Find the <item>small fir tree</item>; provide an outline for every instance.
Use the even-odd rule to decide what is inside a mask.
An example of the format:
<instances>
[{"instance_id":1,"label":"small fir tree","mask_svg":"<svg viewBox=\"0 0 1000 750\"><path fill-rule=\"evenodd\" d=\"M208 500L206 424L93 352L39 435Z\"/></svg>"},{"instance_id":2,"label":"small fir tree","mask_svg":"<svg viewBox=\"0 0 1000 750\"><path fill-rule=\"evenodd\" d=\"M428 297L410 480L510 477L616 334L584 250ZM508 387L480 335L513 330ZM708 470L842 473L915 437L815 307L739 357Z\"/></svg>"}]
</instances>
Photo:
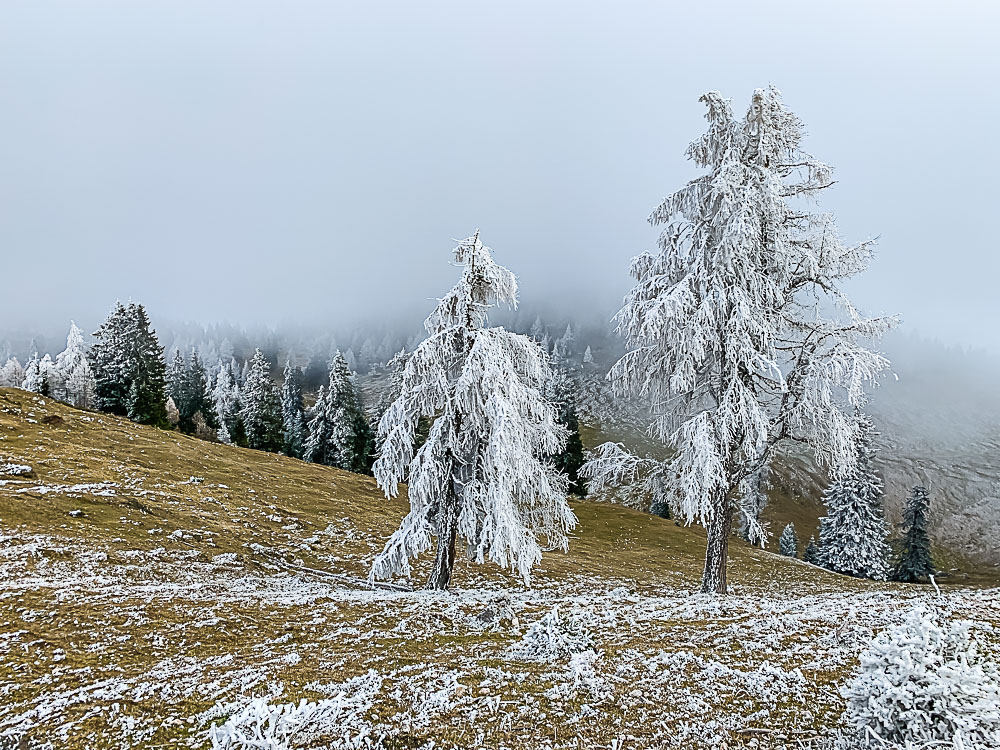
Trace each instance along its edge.
<instances>
[{"instance_id":1,"label":"small fir tree","mask_svg":"<svg viewBox=\"0 0 1000 750\"><path fill-rule=\"evenodd\" d=\"M0 387L15 387L20 388L23 382L25 374L24 369L16 357L10 357L0 370Z\"/></svg>"},{"instance_id":2,"label":"small fir tree","mask_svg":"<svg viewBox=\"0 0 1000 750\"><path fill-rule=\"evenodd\" d=\"M168 427L166 411L166 376L163 349L151 327L145 308L139 303L130 303L126 309L127 315L126 337L129 386L126 417L138 423L160 427Z\"/></svg>"},{"instance_id":3,"label":"small fir tree","mask_svg":"<svg viewBox=\"0 0 1000 750\"><path fill-rule=\"evenodd\" d=\"M779 539L779 551L781 555L791 557L797 557L799 544L795 529L794 524L790 522L786 526L782 532Z\"/></svg>"},{"instance_id":4,"label":"small fir tree","mask_svg":"<svg viewBox=\"0 0 1000 750\"><path fill-rule=\"evenodd\" d=\"M558 410L558 421L567 430L568 438L562 451L552 457L553 464L566 475L569 481L569 491L580 497L586 497L587 491L586 480L578 474L585 461L583 445L579 429L579 421L576 410L576 386L569 374L560 366L552 365L553 376L547 389L547 395Z\"/></svg>"},{"instance_id":5,"label":"small fir tree","mask_svg":"<svg viewBox=\"0 0 1000 750\"><path fill-rule=\"evenodd\" d=\"M916 583L929 579L935 572L931 554L930 540L928 533L929 495L928 490L922 486L915 486L903 512L904 535L900 547L900 553L894 572L894 579L901 582Z\"/></svg>"},{"instance_id":6,"label":"small fir tree","mask_svg":"<svg viewBox=\"0 0 1000 750\"><path fill-rule=\"evenodd\" d=\"M817 543L814 536L810 536L809 541L804 551L803 558L804 561L810 564L817 565L821 565L821 558L820 549Z\"/></svg>"},{"instance_id":7,"label":"small fir tree","mask_svg":"<svg viewBox=\"0 0 1000 750\"><path fill-rule=\"evenodd\" d=\"M364 474L370 469L373 438L361 401L353 382L353 375L344 356L338 350L330 365L328 386L320 392L309 425L305 451L306 460Z\"/></svg>"}]
</instances>

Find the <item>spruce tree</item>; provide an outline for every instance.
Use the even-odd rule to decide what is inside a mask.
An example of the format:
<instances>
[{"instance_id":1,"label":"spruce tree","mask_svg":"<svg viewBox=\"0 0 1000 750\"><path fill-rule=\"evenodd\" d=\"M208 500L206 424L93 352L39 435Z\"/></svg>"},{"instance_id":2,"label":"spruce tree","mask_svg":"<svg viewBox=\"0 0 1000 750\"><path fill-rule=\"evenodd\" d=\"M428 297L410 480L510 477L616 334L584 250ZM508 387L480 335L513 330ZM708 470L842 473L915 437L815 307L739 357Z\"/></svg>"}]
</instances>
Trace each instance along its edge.
<instances>
[{"instance_id":1,"label":"spruce tree","mask_svg":"<svg viewBox=\"0 0 1000 750\"><path fill-rule=\"evenodd\" d=\"M220 442L247 447L245 428L243 426L241 412L240 394L234 373L234 362L220 364L212 394L215 415L219 426L217 435Z\"/></svg>"},{"instance_id":2,"label":"spruce tree","mask_svg":"<svg viewBox=\"0 0 1000 750\"><path fill-rule=\"evenodd\" d=\"M94 334L97 340L89 352L90 364L94 378L94 400L98 409L141 423L162 427L168 426L166 411L166 370L163 358L163 351L150 324L147 313L141 304L131 302L127 307L117 302L108 318Z\"/></svg>"},{"instance_id":3,"label":"spruce tree","mask_svg":"<svg viewBox=\"0 0 1000 750\"><path fill-rule=\"evenodd\" d=\"M97 339L89 351L90 364L95 378L94 403L98 410L125 417L128 412L128 398L130 387L131 366L127 336L129 321L128 312L121 301L117 302L106 320L93 335Z\"/></svg>"},{"instance_id":4,"label":"spruce tree","mask_svg":"<svg viewBox=\"0 0 1000 750\"><path fill-rule=\"evenodd\" d=\"M931 555L930 541L928 533L929 493L924 486L915 486L903 512L904 535L900 547L900 555L895 568L893 579L901 582L916 583L929 578L935 571Z\"/></svg>"},{"instance_id":5,"label":"spruce tree","mask_svg":"<svg viewBox=\"0 0 1000 750\"><path fill-rule=\"evenodd\" d=\"M789 522L784 529L779 539L779 551L781 555L791 557L797 557L799 544L793 523Z\"/></svg>"},{"instance_id":6,"label":"spruce tree","mask_svg":"<svg viewBox=\"0 0 1000 750\"><path fill-rule=\"evenodd\" d=\"M809 541L804 551L803 557L803 561L815 565L821 565L821 556L820 549L816 541L814 536L810 536Z\"/></svg>"},{"instance_id":7,"label":"spruce tree","mask_svg":"<svg viewBox=\"0 0 1000 750\"><path fill-rule=\"evenodd\" d=\"M256 349L247 371L246 381L241 393L242 406L241 414L248 447L259 450L274 452L280 451L283 443L283 431L280 400L275 386L270 377L270 367L260 348Z\"/></svg>"},{"instance_id":8,"label":"spruce tree","mask_svg":"<svg viewBox=\"0 0 1000 750\"><path fill-rule=\"evenodd\" d=\"M854 577L884 580L888 574L887 568L890 551L886 541L887 535L883 505L883 484L874 466L874 429L870 418L860 417L861 427L856 443L857 459L854 469L847 475L831 483L824 494L827 515L820 519L819 542L821 564L829 570Z\"/></svg>"},{"instance_id":9,"label":"spruce tree","mask_svg":"<svg viewBox=\"0 0 1000 750\"><path fill-rule=\"evenodd\" d=\"M306 460L364 474L370 470L374 448L373 434L353 382L353 375L344 356L338 350L330 365L328 386L321 391L310 420L305 452Z\"/></svg>"},{"instance_id":10,"label":"spruce tree","mask_svg":"<svg viewBox=\"0 0 1000 750\"><path fill-rule=\"evenodd\" d=\"M80 408L88 408L92 406L94 390L94 380L86 352L82 331L71 321L65 349L57 357L54 364L56 383L53 395L57 398Z\"/></svg>"},{"instance_id":11,"label":"spruce tree","mask_svg":"<svg viewBox=\"0 0 1000 750\"><path fill-rule=\"evenodd\" d=\"M303 399L302 372L300 368L291 366L290 360L286 360L281 396L281 405L283 428L283 451L286 455L298 458L302 458L306 440Z\"/></svg>"},{"instance_id":12,"label":"spruce tree","mask_svg":"<svg viewBox=\"0 0 1000 750\"><path fill-rule=\"evenodd\" d=\"M137 303L130 303L127 309L127 324L125 334L128 347L129 385L126 416L134 422L160 427L167 427L165 367L163 352L155 333L151 328L149 319L144 307Z\"/></svg>"}]
</instances>

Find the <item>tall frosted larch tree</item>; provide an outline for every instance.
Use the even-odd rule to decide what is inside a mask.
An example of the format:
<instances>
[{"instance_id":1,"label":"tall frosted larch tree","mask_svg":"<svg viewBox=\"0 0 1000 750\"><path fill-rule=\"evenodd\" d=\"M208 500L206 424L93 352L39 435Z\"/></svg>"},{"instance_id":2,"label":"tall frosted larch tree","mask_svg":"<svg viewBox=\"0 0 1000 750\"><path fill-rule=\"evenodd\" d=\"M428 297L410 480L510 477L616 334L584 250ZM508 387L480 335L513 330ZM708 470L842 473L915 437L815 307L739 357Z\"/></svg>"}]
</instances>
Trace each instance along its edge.
<instances>
[{"instance_id":1,"label":"tall frosted larch tree","mask_svg":"<svg viewBox=\"0 0 1000 750\"><path fill-rule=\"evenodd\" d=\"M729 101L716 92L706 93L708 131L688 147L687 156L707 172L663 200L648 219L661 229L658 251L633 258L630 272L636 281L616 319L627 350L608 375L620 392L647 397L655 410L651 434L675 448L671 458L655 467L611 443L600 447L586 467L593 491L620 484L668 482L676 517L707 526L708 540L701 591L726 593L728 546L735 514L748 516L743 507L750 480L788 439L811 445L819 461L839 477L853 469L858 423L852 413L866 402L865 385L875 383L889 362L866 345L893 324L894 318L863 318L841 290L841 283L867 268L873 243L843 244L831 215L812 210L809 199L833 184L830 168L802 150L803 124L783 103L776 88L755 90L746 117L735 117ZM762 540L762 530L755 518L747 518L750 538Z\"/></svg>"},{"instance_id":2,"label":"tall frosted larch tree","mask_svg":"<svg viewBox=\"0 0 1000 750\"><path fill-rule=\"evenodd\" d=\"M254 449L273 452L280 451L283 441L283 434L280 402L278 393L270 375L270 365L264 355L258 347L250 361L245 383L241 390L241 417L246 436L247 446Z\"/></svg>"},{"instance_id":3,"label":"tall frosted larch tree","mask_svg":"<svg viewBox=\"0 0 1000 750\"><path fill-rule=\"evenodd\" d=\"M903 512L904 535L900 547L900 554L893 575L894 580L912 583L917 583L927 579L935 573L931 552L931 546L928 532L929 496L928 490L922 486L914 486Z\"/></svg>"},{"instance_id":4,"label":"tall frosted larch tree","mask_svg":"<svg viewBox=\"0 0 1000 750\"><path fill-rule=\"evenodd\" d=\"M885 581L890 551L887 541L887 529L884 517L882 481L874 466L875 451L873 446L874 428L869 418L862 416L862 430L857 441L857 462L855 468L847 475L831 483L824 494L823 500L826 507L826 516L820 519L819 542L820 564L833 571L856 577Z\"/></svg>"},{"instance_id":5,"label":"tall frosted larch tree","mask_svg":"<svg viewBox=\"0 0 1000 750\"><path fill-rule=\"evenodd\" d=\"M434 547L435 557L427 588L445 591L450 585L459 539L464 540L467 557L478 564L490 560L527 580L544 547L567 549L569 531L577 522L566 500L567 482L547 458L563 449L567 431L558 424L556 408L542 395L551 375L547 358L533 339L498 328L486 328L488 307L500 304L516 306L517 286L514 274L494 262L491 250L480 241L478 232L455 248L455 257L463 276L425 321L428 336L408 357L402 375L400 394L379 422L380 450L373 471L386 496L395 496L400 482L408 479L410 511L374 562L372 579L411 574L410 559ZM432 421L426 441L417 449L417 425L422 416Z\"/></svg>"}]
</instances>

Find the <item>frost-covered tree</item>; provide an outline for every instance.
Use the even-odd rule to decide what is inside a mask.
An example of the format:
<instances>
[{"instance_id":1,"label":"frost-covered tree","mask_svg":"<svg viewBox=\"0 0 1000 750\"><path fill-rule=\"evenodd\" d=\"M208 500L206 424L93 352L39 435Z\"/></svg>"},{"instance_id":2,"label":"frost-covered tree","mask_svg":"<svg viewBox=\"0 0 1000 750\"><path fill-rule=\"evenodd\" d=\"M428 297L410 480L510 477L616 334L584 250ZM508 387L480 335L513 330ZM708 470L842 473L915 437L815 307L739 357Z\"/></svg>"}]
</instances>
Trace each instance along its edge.
<instances>
[{"instance_id":1,"label":"frost-covered tree","mask_svg":"<svg viewBox=\"0 0 1000 750\"><path fill-rule=\"evenodd\" d=\"M809 541L806 546L802 558L804 562L814 565L821 565L821 555L819 545L817 544L814 536L810 536Z\"/></svg>"},{"instance_id":2,"label":"frost-covered tree","mask_svg":"<svg viewBox=\"0 0 1000 750\"><path fill-rule=\"evenodd\" d=\"M769 465L764 465L755 474L745 480L741 489L742 504L742 511L739 515L739 536L746 541L753 541L756 537L757 531L760 527L760 516L767 503L767 493L770 471Z\"/></svg>"},{"instance_id":3,"label":"frost-covered tree","mask_svg":"<svg viewBox=\"0 0 1000 750\"><path fill-rule=\"evenodd\" d=\"M585 366L593 366L595 363L591 347L588 345L585 350L582 361Z\"/></svg>"},{"instance_id":4,"label":"frost-covered tree","mask_svg":"<svg viewBox=\"0 0 1000 750\"><path fill-rule=\"evenodd\" d=\"M530 329L530 337L535 340L540 342L545 333L545 328L539 315L537 316Z\"/></svg>"},{"instance_id":5,"label":"frost-covered tree","mask_svg":"<svg viewBox=\"0 0 1000 750\"><path fill-rule=\"evenodd\" d=\"M199 422L203 422L205 427L210 431L218 429L220 424L216 417L215 403L204 365L198 353L197 349L193 349L187 363L177 350L168 374L168 389L178 412L178 428L188 434L195 434L198 430Z\"/></svg>"},{"instance_id":6,"label":"frost-covered tree","mask_svg":"<svg viewBox=\"0 0 1000 750\"><path fill-rule=\"evenodd\" d=\"M500 328L485 328L488 308L496 304L516 305L517 286L514 274L494 262L491 250L481 243L478 232L455 248L455 259L462 268L462 278L424 322L429 336L411 354L403 371L401 394L379 422L380 451L374 467L377 481L388 496L396 495L399 482L408 479L410 511L374 562L372 578L411 574L410 560L433 546L436 551L428 588L445 591L451 580L458 540L464 540L467 557L478 564L488 559L528 579L532 567L541 559L542 545L566 549L575 518L566 501L567 482L546 457L561 451L567 438L554 407L542 395L550 376L548 362L536 341ZM416 449L416 429L421 416L433 420L426 442Z\"/></svg>"},{"instance_id":7,"label":"frost-covered tree","mask_svg":"<svg viewBox=\"0 0 1000 750\"><path fill-rule=\"evenodd\" d=\"M841 291L842 282L865 270L872 252L871 241L848 247L841 241L831 215L812 211L808 200L833 183L830 168L802 151L803 126L774 88L756 90L745 118L735 117L729 102L714 91L701 97L708 107L708 131L688 148L687 155L708 172L665 199L649 216L650 224L662 227L658 252L639 255L630 266L635 283L617 316L618 328L627 350L608 375L620 392L648 398L656 414L650 433L675 448L664 471L634 474L639 462L613 443L601 447L586 467L594 489L625 482L653 482L660 475L670 483L677 517L707 526L708 539L702 591L726 592L728 547L735 513L743 514L747 483L788 439L808 444L836 477L853 469L858 423L852 413L866 402L865 384L874 384L889 362L866 346L895 322L893 318L865 319ZM763 538L759 523L751 519L751 537Z\"/></svg>"},{"instance_id":8,"label":"frost-covered tree","mask_svg":"<svg viewBox=\"0 0 1000 750\"><path fill-rule=\"evenodd\" d=\"M215 380L212 397L216 419L219 425L217 435L220 442L246 447L246 434L241 415L240 391L234 373L234 362L220 364Z\"/></svg>"},{"instance_id":9,"label":"frost-covered tree","mask_svg":"<svg viewBox=\"0 0 1000 750\"><path fill-rule=\"evenodd\" d=\"M126 331L130 368L126 417L135 422L160 427L167 427L166 402L165 366L162 348L151 325L144 306L137 303L130 303L127 308L128 320Z\"/></svg>"},{"instance_id":10,"label":"frost-covered tree","mask_svg":"<svg viewBox=\"0 0 1000 750\"><path fill-rule=\"evenodd\" d=\"M303 375L300 368L292 367L290 359L286 361L283 375L283 381L281 393L281 405L284 441L283 446L283 451L286 455L298 458L302 458L305 446L306 436L306 430L302 383Z\"/></svg>"},{"instance_id":11,"label":"frost-covered tree","mask_svg":"<svg viewBox=\"0 0 1000 750\"><path fill-rule=\"evenodd\" d=\"M797 535L793 523L789 522L784 528L779 538L779 551L781 555L789 557L797 557L799 544Z\"/></svg>"},{"instance_id":12,"label":"frost-covered tree","mask_svg":"<svg viewBox=\"0 0 1000 750\"><path fill-rule=\"evenodd\" d=\"M0 387L20 387L24 379L24 369L15 356L8 359L0 370Z\"/></svg>"},{"instance_id":13,"label":"frost-covered tree","mask_svg":"<svg viewBox=\"0 0 1000 750\"><path fill-rule=\"evenodd\" d=\"M46 354L40 359L36 351L25 368L23 381L20 385L22 389L46 396L50 395L53 378L53 365L50 355Z\"/></svg>"},{"instance_id":14,"label":"frost-covered tree","mask_svg":"<svg viewBox=\"0 0 1000 750\"><path fill-rule=\"evenodd\" d=\"M886 541L887 533L883 505L883 485L874 465L875 450L873 444L874 429L870 419L862 416L862 428L857 441L857 460L854 468L849 474L833 481L825 491L823 498L827 515L820 519L819 544L822 565L832 571L856 577L883 580L887 577L890 550Z\"/></svg>"},{"instance_id":15,"label":"frost-covered tree","mask_svg":"<svg viewBox=\"0 0 1000 750\"><path fill-rule=\"evenodd\" d=\"M71 321L65 349L57 355L54 365L54 382L53 393L54 397L80 408L89 408L93 405L95 382L88 358L81 329Z\"/></svg>"},{"instance_id":16,"label":"frost-covered tree","mask_svg":"<svg viewBox=\"0 0 1000 750\"><path fill-rule=\"evenodd\" d=\"M94 399L97 409L129 418L140 423L163 427L167 426L165 368L163 352L144 307L140 304L130 302L127 307L118 301L107 319L94 334L97 340L87 353L95 381Z\"/></svg>"},{"instance_id":17,"label":"frost-covered tree","mask_svg":"<svg viewBox=\"0 0 1000 750\"><path fill-rule=\"evenodd\" d=\"M922 486L915 486L903 512L904 535L901 543L899 556L893 576L894 580L903 582L916 583L927 579L935 573L928 531L929 495L928 490Z\"/></svg>"},{"instance_id":18,"label":"frost-covered tree","mask_svg":"<svg viewBox=\"0 0 1000 750\"><path fill-rule=\"evenodd\" d=\"M312 411L304 452L306 460L360 473L368 472L371 464L369 459L373 448L373 436L358 393L354 386L353 375L343 355L338 350L330 364L328 386L322 390Z\"/></svg>"},{"instance_id":19,"label":"frost-covered tree","mask_svg":"<svg viewBox=\"0 0 1000 750\"><path fill-rule=\"evenodd\" d=\"M283 441L281 406L278 393L270 375L270 367L263 353L257 348L250 362L245 384L241 390L241 415L248 447L259 450L276 452L281 449Z\"/></svg>"}]
</instances>

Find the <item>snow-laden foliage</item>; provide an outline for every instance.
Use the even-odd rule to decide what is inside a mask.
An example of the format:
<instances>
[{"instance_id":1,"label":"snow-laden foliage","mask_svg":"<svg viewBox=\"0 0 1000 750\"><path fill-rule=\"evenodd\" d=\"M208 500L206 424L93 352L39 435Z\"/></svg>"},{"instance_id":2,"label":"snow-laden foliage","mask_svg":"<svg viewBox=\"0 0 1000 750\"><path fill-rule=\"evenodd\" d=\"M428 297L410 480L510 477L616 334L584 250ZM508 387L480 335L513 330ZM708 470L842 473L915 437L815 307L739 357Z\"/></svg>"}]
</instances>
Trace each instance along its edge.
<instances>
[{"instance_id":1,"label":"snow-laden foliage","mask_svg":"<svg viewBox=\"0 0 1000 750\"><path fill-rule=\"evenodd\" d=\"M53 368L50 392L53 397L81 408L89 408L93 405L95 381L88 359L82 331L71 321L65 349L57 355Z\"/></svg>"},{"instance_id":2,"label":"snow-laden foliage","mask_svg":"<svg viewBox=\"0 0 1000 750\"><path fill-rule=\"evenodd\" d=\"M819 546L822 565L832 571L857 577L884 580L887 576L890 550L886 541L887 530L884 518L882 481L874 466L873 426L866 416L862 421L862 428L857 445L857 463L849 474L833 481L827 489L823 498L827 515L820 519Z\"/></svg>"},{"instance_id":3,"label":"snow-laden foliage","mask_svg":"<svg viewBox=\"0 0 1000 750\"><path fill-rule=\"evenodd\" d=\"M811 444L818 459L839 477L853 469L858 423L853 411L865 403L865 386L876 382L889 362L866 346L894 323L894 318L865 318L841 291L842 282L865 270L872 253L872 241L848 246L841 240L831 215L812 211L806 200L832 184L831 169L802 150L803 123L784 105L776 88L757 89L745 117L736 118L729 102L715 92L706 93L708 131L688 148L687 156L708 172L663 200L648 218L652 225L662 227L658 251L633 258L630 272L636 281L616 319L627 350L608 375L621 392L650 399L656 415L650 433L675 447L666 470L636 477L648 484L666 478L678 517L708 526L709 538L703 590L724 592L728 535L736 509L748 517L750 537L761 538L760 525L740 506L746 480L768 463L782 442L789 439ZM609 453L599 453L589 471L594 491L615 482L623 473L609 466Z\"/></svg>"},{"instance_id":4,"label":"snow-laden foliage","mask_svg":"<svg viewBox=\"0 0 1000 750\"><path fill-rule=\"evenodd\" d=\"M997 666L981 656L976 642L970 634L971 622L941 623L927 608L915 608L901 625L879 636L860 657L860 671L842 691L847 701L845 720L864 745L882 746L877 742L869 742L872 737L906 747L928 747L933 744L970 750L1000 747L1000 686Z\"/></svg>"},{"instance_id":5,"label":"snow-laden foliage","mask_svg":"<svg viewBox=\"0 0 1000 750\"><path fill-rule=\"evenodd\" d=\"M388 496L396 495L398 483L408 478L409 513L374 562L373 578L411 574L410 559L432 547L432 537L437 537L437 553L429 587L447 589L453 565L457 537L465 541L468 558L480 564L488 559L528 579L531 568L541 559L542 545L566 549L568 532L576 520L566 501L567 481L544 457L560 452L566 442L566 431L558 423L556 409L542 397L550 375L549 363L535 340L498 328L485 328L487 308L495 304L516 305L517 284L513 273L494 262L491 250L480 241L478 233L457 245L455 259L463 267L461 279L424 322L429 336L409 355L401 376L400 394L379 422L380 445L373 473ZM425 443L417 450L417 426L421 416L433 420Z\"/></svg>"},{"instance_id":6,"label":"snow-laden foliage","mask_svg":"<svg viewBox=\"0 0 1000 750\"><path fill-rule=\"evenodd\" d=\"M255 699L234 714L220 726L212 725L209 735L213 750L288 750L321 746L333 750L374 747L381 743L378 735L373 736L373 728L367 716L371 709L382 682L373 670L366 675L348 681L337 697L313 702L303 699L298 703L272 703L266 698Z\"/></svg>"},{"instance_id":7,"label":"snow-laden foliage","mask_svg":"<svg viewBox=\"0 0 1000 750\"><path fill-rule=\"evenodd\" d=\"M519 642L511 648L510 653L513 658L529 661L537 661L552 662L580 652L591 650L593 645L593 638L583 617L577 613L561 614L557 604L531 626Z\"/></svg>"},{"instance_id":8,"label":"snow-laden foliage","mask_svg":"<svg viewBox=\"0 0 1000 750\"><path fill-rule=\"evenodd\" d=\"M779 551L781 555L794 558L798 556L799 541L793 523L790 522L786 525L779 538Z\"/></svg>"}]
</instances>

